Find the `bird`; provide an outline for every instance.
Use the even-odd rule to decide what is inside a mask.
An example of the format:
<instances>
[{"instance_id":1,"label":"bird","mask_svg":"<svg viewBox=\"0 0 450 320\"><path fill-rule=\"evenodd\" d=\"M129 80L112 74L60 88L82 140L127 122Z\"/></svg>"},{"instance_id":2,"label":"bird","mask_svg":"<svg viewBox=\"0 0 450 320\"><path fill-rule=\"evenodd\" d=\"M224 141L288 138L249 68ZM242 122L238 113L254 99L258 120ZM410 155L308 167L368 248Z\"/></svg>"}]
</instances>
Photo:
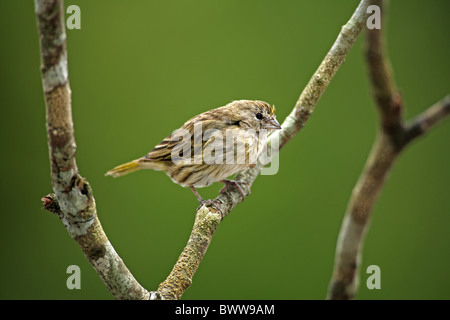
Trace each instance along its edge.
<instances>
[{"instance_id":1,"label":"bird","mask_svg":"<svg viewBox=\"0 0 450 320\"><path fill-rule=\"evenodd\" d=\"M275 116L275 107L263 101L257 100L236 100L224 106L210 110L195 116L187 121L178 129L164 139L147 154L140 158L118 166L108 171L105 175L114 177L118 177L142 169L150 169L158 171L164 171L174 182L183 187L189 187L192 191L201 205L211 202L204 200L198 192L197 188L207 187L215 182L220 182L226 184L220 192L224 192L230 186L235 187L240 193L244 200L245 196L239 181L231 180L227 178L245 169L254 167L260 154L265 150L267 137L275 130L282 129Z\"/></svg>"}]
</instances>

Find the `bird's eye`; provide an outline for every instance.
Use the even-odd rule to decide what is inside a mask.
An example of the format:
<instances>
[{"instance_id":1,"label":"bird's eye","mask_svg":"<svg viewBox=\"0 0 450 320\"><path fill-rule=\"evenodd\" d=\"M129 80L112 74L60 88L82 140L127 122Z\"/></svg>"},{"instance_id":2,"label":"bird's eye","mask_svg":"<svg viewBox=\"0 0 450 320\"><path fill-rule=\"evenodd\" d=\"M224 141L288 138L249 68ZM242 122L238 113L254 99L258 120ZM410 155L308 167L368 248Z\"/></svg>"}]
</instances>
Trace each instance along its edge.
<instances>
[{"instance_id":1,"label":"bird's eye","mask_svg":"<svg viewBox=\"0 0 450 320\"><path fill-rule=\"evenodd\" d=\"M264 117L263 116L262 113L257 113L256 116L257 119L260 120Z\"/></svg>"}]
</instances>

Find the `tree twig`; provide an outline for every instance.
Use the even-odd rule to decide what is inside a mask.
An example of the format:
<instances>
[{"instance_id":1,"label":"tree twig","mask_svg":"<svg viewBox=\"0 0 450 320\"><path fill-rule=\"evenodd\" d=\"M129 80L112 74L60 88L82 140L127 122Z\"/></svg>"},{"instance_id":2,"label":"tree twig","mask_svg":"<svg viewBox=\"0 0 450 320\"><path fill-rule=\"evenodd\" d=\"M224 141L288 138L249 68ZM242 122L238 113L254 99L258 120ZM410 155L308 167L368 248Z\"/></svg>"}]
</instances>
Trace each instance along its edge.
<instances>
[{"instance_id":1,"label":"tree twig","mask_svg":"<svg viewBox=\"0 0 450 320\"><path fill-rule=\"evenodd\" d=\"M367 41L366 58L375 101L380 115L380 126L375 140L363 170L352 192L344 217L337 243L333 275L331 280L327 297L329 299L351 299L355 296L358 283L358 269L360 264L363 241L368 228L373 207L392 167L399 153L415 138L425 133L446 116L450 114L449 96L430 108L415 119L408 126L403 125L402 115L403 107L402 100L395 86L390 63L384 44L383 32L386 28L384 22L381 29L368 30ZM386 16L383 0L378 0L374 3L380 7L382 16Z\"/></svg>"},{"instance_id":2,"label":"tree twig","mask_svg":"<svg viewBox=\"0 0 450 320\"><path fill-rule=\"evenodd\" d=\"M65 25L64 20L64 6L62 0L35 0L35 11L37 19L41 53L41 67L43 86L46 105L46 120L51 168L51 176L54 193L42 198L43 206L57 215L63 222L70 235L77 241L87 258L116 299L148 299L150 295L133 277L108 240L102 228L98 218L94 199L91 188L87 181L79 175L75 157L76 147L72 117L71 102L71 93L68 76Z\"/></svg>"},{"instance_id":3,"label":"tree twig","mask_svg":"<svg viewBox=\"0 0 450 320\"><path fill-rule=\"evenodd\" d=\"M371 1L362 0L350 19L343 27L332 47L303 91L293 110L283 123L281 129L270 136L269 145L278 145L280 149L300 131L313 112L320 98L341 65L362 30L368 15L366 10ZM196 271L211 241L215 231L221 220L229 214L234 207L242 201L240 193L235 189L230 188L215 199L220 208L220 213L213 207L202 206L197 212L196 220L187 245L184 249L170 274L166 280L160 284L158 291L163 299L179 299L192 282L192 278ZM239 181L243 181L242 188L247 197L250 193L251 186L260 173L263 165L259 162L254 168L245 170L237 175L235 179ZM277 153L279 150L272 150Z\"/></svg>"},{"instance_id":4,"label":"tree twig","mask_svg":"<svg viewBox=\"0 0 450 320\"><path fill-rule=\"evenodd\" d=\"M431 128L450 114L450 94L430 107L407 124L405 128L405 144L408 143L414 139L421 136L429 131Z\"/></svg>"},{"instance_id":5,"label":"tree twig","mask_svg":"<svg viewBox=\"0 0 450 320\"><path fill-rule=\"evenodd\" d=\"M68 75L62 0L35 0L41 44L42 64L42 76L47 109L47 123L49 146L52 170L52 184L55 194L43 198L43 205L61 218L70 234L79 244L86 256L116 299L179 299L189 286L196 271L221 220L230 213L233 208L242 201L240 193L232 188L215 199L219 204L220 212L213 207L202 206L197 212L195 223L187 245L183 251L169 276L155 292L149 292L139 285L110 244L98 220L94 197L87 181L79 175L75 159L76 144L74 139ZM313 112L321 96L337 71L344 61L347 54L362 30L368 15L366 10L371 1L362 0L349 22L342 28L337 39L332 47L302 93L293 110L282 125L283 129L270 137L269 144L279 143L280 149L301 130ZM386 134L391 131L386 129L382 133L374 146L375 150L383 149L370 158L367 168L367 176L376 181L383 181L395 155L399 152L398 144L392 144L392 135ZM448 113L448 101L442 107L425 114L411 125L411 137L419 136L419 131L426 131L442 113ZM258 164L254 169L245 170L235 178L247 183L243 185L244 194L248 195L252 185L264 165ZM376 194L362 201L357 201L358 207L354 216L362 221L368 217L363 213L369 211ZM400 104L398 98L386 99L391 106L385 110L396 110ZM358 189L368 188L364 183ZM389 124L382 128L392 128ZM382 115L387 119L391 117Z\"/></svg>"}]
</instances>

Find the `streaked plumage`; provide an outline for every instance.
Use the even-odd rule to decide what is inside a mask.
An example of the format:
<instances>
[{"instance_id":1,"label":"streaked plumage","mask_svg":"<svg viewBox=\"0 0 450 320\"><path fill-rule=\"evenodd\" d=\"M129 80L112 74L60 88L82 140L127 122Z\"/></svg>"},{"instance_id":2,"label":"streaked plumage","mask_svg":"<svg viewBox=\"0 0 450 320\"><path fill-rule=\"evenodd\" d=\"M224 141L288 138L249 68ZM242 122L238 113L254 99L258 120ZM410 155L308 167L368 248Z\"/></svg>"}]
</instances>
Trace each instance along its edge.
<instances>
[{"instance_id":1,"label":"streaked plumage","mask_svg":"<svg viewBox=\"0 0 450 320\"><path fill-rule=\"evenodd\" d=\"M180 128L160 142L157 146L145 156L110 170L105 174L117 177L141 169L150 169L166 172L173 181L182 186L189 186L197 197L200 202L204 202L197 192L195 188L208 186L215 182L221 182L239 187L234 181L226 180L226 178L248 167L254 166L256 159L264 148L267 136L272 130L281 128L275 118L275 108L263 101L251 100L238 100L230 103L225 106L208 111L191 118ZM234 143L229 143L232 138L236 139ZM235 163L229 162L232 156ZM239 150L237 146L244 148ZM201 127L201 132L197 131ZM221 156L223 161L220 163Z\"/></svg>"}]
</instances>

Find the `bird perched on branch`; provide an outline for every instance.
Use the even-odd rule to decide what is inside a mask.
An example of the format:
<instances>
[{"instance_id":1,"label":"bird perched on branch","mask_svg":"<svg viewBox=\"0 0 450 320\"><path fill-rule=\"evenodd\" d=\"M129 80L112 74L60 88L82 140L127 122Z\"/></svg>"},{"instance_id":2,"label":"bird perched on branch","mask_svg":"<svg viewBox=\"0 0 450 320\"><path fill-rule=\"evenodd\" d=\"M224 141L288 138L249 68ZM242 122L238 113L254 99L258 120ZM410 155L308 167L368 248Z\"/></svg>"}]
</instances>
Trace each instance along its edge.
<instances>
[{"instance_id":1,"label":"bird perched on branch","mask_svg":"<svg viewBox=\"0 0 450 320\"><path fill-rule=\"evenodd\" d=\"M106 173L106 175L117 177L142 169L151 169L164 172L176 183L184 187L189 186L201 204L207 203L195 189L208 186L215 182L226 183L221 192L230 186L236 187L244 198L244 194L238 181L228 180L228 177L246 168L255 166L259 156L265 150L266 140L271 131L281 128L275 117L275 108L263 101L253 100L238 100L221 107L200 114L187 121L181 128L176 130L162 141L151 151L143 157L116 167Z\"/></svg>"}]
</instances>

